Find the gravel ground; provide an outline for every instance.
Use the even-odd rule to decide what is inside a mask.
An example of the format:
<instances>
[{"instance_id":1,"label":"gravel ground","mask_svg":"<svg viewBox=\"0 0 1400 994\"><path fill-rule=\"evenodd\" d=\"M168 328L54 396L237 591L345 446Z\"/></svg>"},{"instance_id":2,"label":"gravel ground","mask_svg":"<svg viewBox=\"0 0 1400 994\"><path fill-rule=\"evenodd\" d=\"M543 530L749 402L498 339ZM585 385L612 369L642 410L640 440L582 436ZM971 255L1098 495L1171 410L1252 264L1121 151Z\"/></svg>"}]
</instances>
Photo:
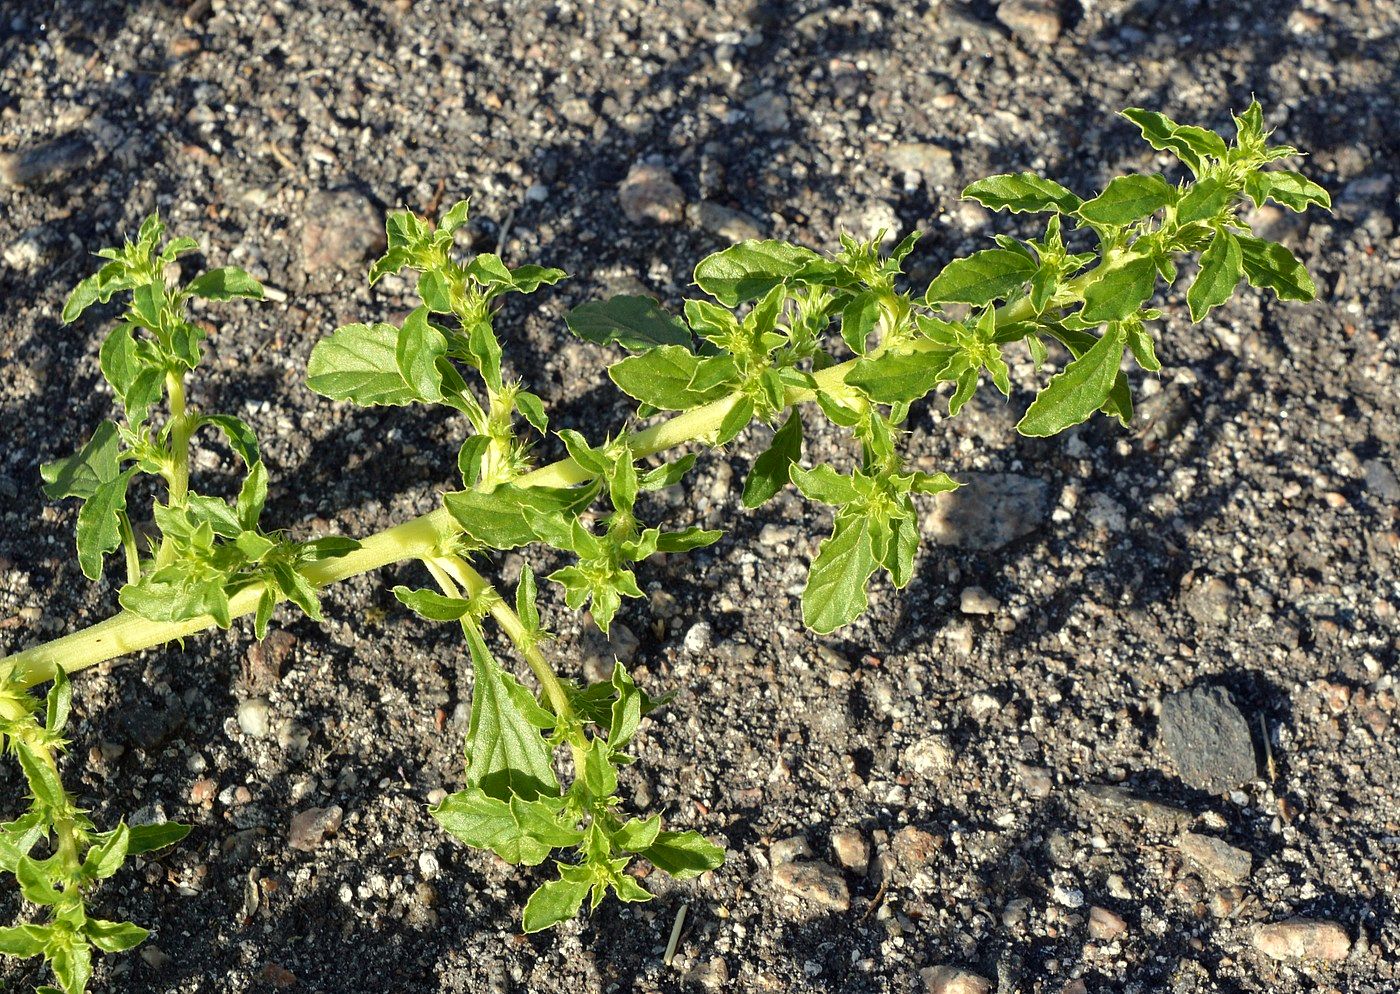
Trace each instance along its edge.
<instances>
[{"instance_id":1,"label":"gravel ground","mask_svg":"<svg viewBox=\"0 0 1400 994\"><path fill-rule=\"evenodd\" d=\"M258 428L277 481L271 521L362 535L431 508L452 477L459 426L431 412L341 409L300 385L311 344L340 322L404 313L405 284L363 285L382 211L475 198L474 245L577 274L503 314L513 369L550 403L558 426L621 426L628 410L600 375L600 356L560 332L566 307L601 294L645 290L677 305L695 260L732 238L764 233L830 247L839 229L929 231L912 261L916 282L1010 223L955 198L964 183L992 172L1037 168L1083 191L1155 160L1113 110L1138 104L1218 127L1253 94L1338 200L1335 217L1261 217L1316 273L1321 300L1301 308L1247 294L1188 330L1183 286L1165 293L1164 364L1130 433L1099 420L1051 441L1019 439L1010 428L1028 396L1004 406L983 395L954 423L920 413L911 442L921 467L959 473L977 485L930 516L917 581L900 597L880 586L867 619L827 641L802 632L797 595L823 516L792 498L741 517L732 495L763 440L756 431L702 466L674 518L724 522L729 537L704 553L647 567L620 646L646 688L680 692L648 725L625 784L639 804L727 843L730 861L713 875L526 939L516 922L534 877L452 843L425 814L429 793L458 784L469 669L458 642L399 611L386 590L413 570L351 581L329 593L324 627L297 618L261 647L243 625L83 676L67 777L100 819L176 817L197 827L173 854L116 878L97 905L156 927L143 953L102 959L97 991L669 991L720 988L773 992L1394 991L1400 979L1400 756L1396 744L1398 437L1397 341L1400 6L1380 0L1232 3L1144 0L862 3L654 2L137 2L11 0L0 14L0 411L0 649L15 649L107 615L115 591L85 582L71 553L73 509L44 502L36 466L70 450L109 408L96 360L100 321L60 327L63 295L149 209L282 292L260 307L222 306L197 404L237 412ZM605 647L552 603L563 669L598 669ZM660 955L679 909L690 912L674 962ZM0 986L41 982L28 965L4 964ZM7 816L21 785L7 763L0 785Z\"/></svg>"}]
</instances>

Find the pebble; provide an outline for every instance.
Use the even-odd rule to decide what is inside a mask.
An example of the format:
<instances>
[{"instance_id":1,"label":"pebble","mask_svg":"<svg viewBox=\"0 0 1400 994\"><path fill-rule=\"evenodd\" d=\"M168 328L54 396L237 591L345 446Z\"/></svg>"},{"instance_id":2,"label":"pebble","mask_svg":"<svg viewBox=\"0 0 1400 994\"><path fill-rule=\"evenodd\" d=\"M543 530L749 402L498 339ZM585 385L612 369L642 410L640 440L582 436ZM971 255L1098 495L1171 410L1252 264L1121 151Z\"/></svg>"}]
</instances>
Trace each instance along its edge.
<instances>
[{"instance_id":1,"label":"pebble","mask_svg":"<svg viewBox=\"0 0 1400 994\"><path fill-rule=\"evenodd\" d=\"M100 157L95 146L82 136L70 135L14 152L0 154L0 186L27 186L56 181L93 163Z\"/></svg>"},{"instance_id":2,"label":"pebble","mask_svg":"<svg viewBox=\"0 0 1400 994\"><path fill-rule=\"evenodd\" d=\"M784 862L773 869L773 881L776 887L799 900L838 912L844 912L850 908L850 894L845 879L838 870L828 864L819 861Z\"/></svg>"},{"instance_id":3,"label":"pebble","mask_svg":"<svg viewBox=\"0 0 1400 994\"><path fill-rule=\"evenodd\" d=\"M832 833L831 844L837 861L842 868L857 874L864 874L868 869L870 853L869 843L856 828L847 827L839 829Z\"/></svg>"},{"instance_id":4,"label":"pebble","mask_svg":"<svg viewBox=\"0 0 1400 994\"><path fill-rule=\"evenodd\" d=\"M1100 906L1093 906L1089 909L1088 924L1089 934L1095 939L1102 941L1110 941L1124 934L1128 928L1126 922L1119 914Z\"/></svg>"},{"instance_id":5,"label":"pebble","mask_svg":"<svg viewBox=\"0 0 1400 994\"><path fill-rule=\"evenodd\" d=\"M685 216L685 194L675 182L670 172L664 166L642 161L633 164L618 190L619 201L625 217L634 224L670 225L679 223Z\"/></svg>"},{"instance_id":6,"label":"pebble","mask_svg":"<svg viewBox=\"0 0 1400 994\"><path fill-rule=\"evenodd\" d=\"M1052 889L1051 895L1055 902L1067 908L1076 909L1083 906L1085 898L1082 889L1055 885Z\"/></svg>"},{"instance_id":7,"label":"pebble","mask_svg":"<svg viewBox=\"0 0 1400 994\"><path fill-rule=\"evenodd\" d=\"M981 551L998 549L1037 530L1044 525L1050 512L1049 487L1044 481L1012 474L964 473L966 484L957 490L937 496L933 513L927 516L929 534L938 543L964 549Z\"/></svg>"},{"instance_id":8,"label":"pebble","mask_svg":"<svg viewBox=\"0 0 1400 994\"><path fill-rule=\"evenodd\" d=\"M1351 948L1351 940L1346 930L1336 921L1295 917L1284 921L1260 926L1254 936L1255 949L1274 960L1314 960L1339 961L1346 958Z\"/></svg>"},{"instance_id":9,"label":"pebble","mask_svg":"<svg viewBox=\"0 0 1400 994\"><path fill-rule=\"evenodd\" d=\"M955 179L956 169L952 153L947 149L934 144L921 142L903 142L892 145L885 153L884 159L896 171L908 173L917 173L927 185L937 185Z\"/></svg>"},{"instance_id":10,"label":"pebble","mask_svg":"<svg viewBox=\"0 0 1400 994\"><path fill-rule=\"evenodd\" d=\"M1140 796L1113 785L1090 785L1083 788L1080 793L1081 798L1094 807L1121 815L1134 817L1153 826L1170 831L1181 831L1190 826L1195 819L1193 813L1157 800Z\"/></svg>"},{"instance_id":11,"label":"pebble","mask_svg":"<svg viewBox=\"0 0 1400 994\"><path fill-rule=\"evenodd\" d=\"M146 943L141 946L140 955L144 962L153 969L158 970L167 966L173 959L159 947L152 943Z\"/></svg>"},{"instance_id":12,"label":"pebble","mask_svg":"<svg viewBox=\"0 0 1400 994\"><path fill-rule=\"evenodd\" d=\"M786 131L789 125L788 112L788 99L782 94L775 91L763 91L746 101L745 108L755 126L762 132L774 134Z\"/></svg>"},{"instance_id":13,"label":"pebble","mask_svg":"<svg viewBox=\"0 0 1400 994\"><path fill-rule=\"evenodd\" d=\"M1213 893L1209 900L1208 907L1211 915L1218 919L1225 919L1233 916L1243 903L1246 893L1244 888L1240 886L1224 887Z\"/></svg>"},{"instance_id":14,"label":"pebble","mask_svg":"<svg viewBox=\"0 0 1400 994\"><path fill-rule=\"evenodd\" d=\"M979 586L974 586L963 589L960 596L960 609L963 614L972 615L991 615L997 613L1001 607L1001 602Z\"/></svg>"},{"instance_id":15,"label":"pebble","mask_svg":"<svg viewBox=\"0 0 1400 994\"><path fill-rule=\"evenodd\" d=\"M308 198L303 210L304 219L301 235L302 264L308 277L321 277L327 280L337 273L355 270L363 266L385 249L386 237L382 212L365 196L353 190L317 191Z\"/></svg>"},{"instance_id":16,"label":"pebble","mask_svg":"<svg viewBox=\"0 0 1400 994\"><path fill-rule=\"evenodd\" d=\"M1183 605L1192 618L1202 625L1209 627L1225 627L1231 624L1235 614L1235 598L1232 586L1221 577L1200 577L1186 589L1182 596Z\"/></svg>"},{"instance_id":17,"label":"pebble","mask_svg":"<svg viewBox=\"0 0 1400 994\"><path fill-rule=\"evenodd\" d=\"M946 739L941 736L928 736L913 743L904 753L904 760L909 769L919 776L927 777L947 770L951 767L954 757L953 749Z\"/></svg>"},{"instance_id":18,"label":"pebble","mask_svg":"<svg viewBox=\"0 0 1400 994\"><path fill-rule=\"evenodd\" d=\"M993 986L990 980L964 968L948 965L939 965L923 969L920 974L928 994L990 994Z\"/></svg>"},{"instance_id":19,"label":"pebble","mask_svg":"<svg viewBox=\"0 0 1400 994\"><path fill-rule=\"evenodd\" d=\"M1252 858L1251 854L1214 837L1192 832L1182 834L1178 841L1178 849L1196 864L1225 884L1236 884L1248 878L1252 869Z\"/></svg>"},{"instance_id":20,"label":"pebble","mask_svg":"<svg viewBox=\"0 0 1400 994\"><path fill-rule=\"evenodd\" d=\"M805 837L798 835L772 843L769 849L769 858L771 865L775 867L802 859L812 858L813 853Z\"/></svg>"},{"instance_id":21,"label":"pebble","mask_svg":"<svg viewBox=\"0 0 1400 994\"><path fill-rule=\"evenodd\" d=\"M244 733L254 738L264 738L269 734L270 728L269 715L270 711L268 702L261 698L252 698L239 703L237 711L237 721L240 728Z\"/></svg>"},{"instance_id":22,"label":"pebble","mask_svg":"<svg viewBox=\"0 0 1400 994\"><path fill-rule=\"evenodd\" d=\"M736 242L763 238L763 229L759 222L748 215L710 201L702 201L685 207L686 218L689 223L727 242Z\"/></svg>"},{"instance_id":23,"label":"pebble","mask_svg":"<svg viewBox=\"0 0 1400 994\"><path fill-rule=\"evenodd\" d=\"M881 200L872 200L862 204L857 204L842 212L836 219L836 227L860 240L872 240L879 237L882 245L890 243L901 237L901 222L893 205Z\"/></svg>"},{"instance_id":24,"label":"pebble","mask_svg":"<svg viewBox=\"0 0 1400 994\"><path fill-rule=\"evenodd\" d=\"M700 621L691 626L687 631L683 640L683 647L687 652L700 653L709 649L713 643L713 635L711 626L708 622Z\"/></svg>"},{"instance_id":25,"label":"pebble","mask_svg":"<svg viewBox=\"0 0 1400 994\"><path fill-rule=\"evenodd\" d=\"M707 961L697 964L688 971L685 976L687 981L709 990L720 990L730 982L730 972L726 961L721 957L713 957Z\"/></svg>"},{"instance_id":26,"label":"pebble","mask_svg":"<svg viewBox=\"0 0 1400 994\"><path fill-rule=\"evenodd\" d=\"M1007 0L997 7L996 18L1022 40L1045 45L1053 44L1062 32L1062 19L1054 3L1038 0Z\"/></svg>"},{"instance_id":27,"label":"pebble","mask_svg":"<svg viewBox=\"0 0 1400 994\"><path fill-rule=\"evenodd\" d=\"M53 260L62 244L62 240L56 231L49 225L41 224L24 231L3 250L3 260L9 268L24 272L35 270Z\"/></svg>"},{"instance_id":28,"label":"pebble","mask_svg":"<svg viewBox=\"0 0 1400 994\"><path fill-rule=\"evenodd\" d=\"M313 807L294 815L290 823L289 844L294 849L306 852L314 851L329 835L338 831L342 823L343 809L337 805L326 808Z\"/></svg>"},{"instance_id":29,"label":"pebble","mask_svg":"<svg viewBox=\"0 0 1400 994\"><path fill-rule=\"evenodd\" d=\"M1204 685L1170 695L1163 701L1160 719L1160 732L1162 743L1184 781L1191 786L1217 794L1223 794L1253 779L1256 774L1256 761L1248 724L1224 687Z\"/></svg>"}]
</instances>

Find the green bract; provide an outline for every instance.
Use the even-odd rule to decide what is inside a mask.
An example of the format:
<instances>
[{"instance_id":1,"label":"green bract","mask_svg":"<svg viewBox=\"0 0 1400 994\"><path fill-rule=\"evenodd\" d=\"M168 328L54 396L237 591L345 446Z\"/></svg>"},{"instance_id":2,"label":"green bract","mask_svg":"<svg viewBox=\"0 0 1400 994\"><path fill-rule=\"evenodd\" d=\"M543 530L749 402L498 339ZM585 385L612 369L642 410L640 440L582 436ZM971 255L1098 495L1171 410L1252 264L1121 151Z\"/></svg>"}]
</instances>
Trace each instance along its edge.
<instances>
[{"instance_id":1,"label":"green bract","mask_svg":"<svg viewBox=\"0 0 1400 994\"><path fill-rule=\"evenodd\" d=\"M474 674L463 788L432 808L432 817L462 842L524 866L554 865L523 906L524 930L544 929L604 900L645 901L651 896L630 869L638 858L681 880L720 865L725 849L693 831L664 830L659 816L629 812L618 778L656 701L618 664L607 681L584 687L556 673L546 656L536 577L528 565L509 599L478 571L496 551L544 545L560 563L549 576L566 604L606 631L627 600L643 596L638 564L719 542L719 530L649 524L644 492L682 484L697 456L655 458L683 444L725 446L758 421L772 437L743 484L742 504L758 508L790 485L832 520L811 561L800 614L816 633L829 633L858 619L880 574L896 589L911 582L919 552L921 503L959 485L949 474L913 471L901 450L912 405L941 392L950 418L963 410L984 379L1011 399L1014 350L1022 346L1037 371L1057 349L1060 365L1031 398L1017 427L1024 435L1051 436L1102 411L1129 426L1133 409L1125 356L1150 374L1160 370L1152 300L1182 265L1195 266L1185 298L1192 320L1202 320L1246 282L1288 300L1311 300L1315 285L1288 249L1254 236L1241 213L1270 200L1292 211L1330 204L1326 192L1297 172L1266 168L1297 150L1270 144L1257 103L1236 118L1235 140L1140 109L1123 112L1155 149L1176 155L1190 175L1120 175L1089 199L1030 172L992 176L964 192L994 210L1048 215L1037 238L997 235L993 246L947 263L918 297L901 273L917 233L890 250L844 236L832 255L776 240L742 242L701 260L694 273L699 296L673 315L650 297L627 296L581 304L568 314L567 327L585 341L626 350L607 369L613 383L638 403L638 422L670 410L672 418L606 438L550 428L542 399L507 377L494 319L496 298L557 284L560 270L508 265L493 253L461 258L454 233L468 220L465 200L434 223L405 210L388 216L386 253L370 269L371 284L392 273L412 273L420 303L400 324L349 323L314 346L307 384L330 399L364 405L441 404L462 414L465 438L455 456L461 483L434 512L358 542L333 538L294 543L260 525L269 477L250 428L234 416L196 413L186 401L186 374L198 365L203 332L185 314L190 301L262 296L257 282L237 269L213 269L179 288L166 285L171 261L196 247L186 238L158 247L163 229L156 217L71 294L65 321L122 292L130 302L101 348L101 367L125 415L102 423L77 454L43 467L48 495L80 499L76 538L82 571L98 579L107 552L125 552L124 612L101 627L0 659L0 731L31 785L32 807L0 831L0 867L15 876L26 900L51 909L45 923L0 929L0 954L46 956L65 992L85 989L93 949L116 951L141 941L143 929L86 917L82 898L90 882L114 873L125 855L177 840L180 828L94 830L64 791L53 760L70 706L66 672L252 613L260 637L282 599L318 618L317 587L393 562L416 559L431 586L393 588L397 599L425 620L459 625ZM189 485L189 445L203 427L230 449L245 473L235 496L197 494ZM853 442L849 457L804 467L802 442L823 418ZM130 483L144 473L163 483L154 502L135 501ZM496 655L509 643L534 678L528 684ZM148 511L160 538L142 546L134 516ZM564 458L536 469L534 456L550 445ZM55 680L43 708L28 688ZM57 856L30 856L44 838Z\"/></svg>"}]
</instances>

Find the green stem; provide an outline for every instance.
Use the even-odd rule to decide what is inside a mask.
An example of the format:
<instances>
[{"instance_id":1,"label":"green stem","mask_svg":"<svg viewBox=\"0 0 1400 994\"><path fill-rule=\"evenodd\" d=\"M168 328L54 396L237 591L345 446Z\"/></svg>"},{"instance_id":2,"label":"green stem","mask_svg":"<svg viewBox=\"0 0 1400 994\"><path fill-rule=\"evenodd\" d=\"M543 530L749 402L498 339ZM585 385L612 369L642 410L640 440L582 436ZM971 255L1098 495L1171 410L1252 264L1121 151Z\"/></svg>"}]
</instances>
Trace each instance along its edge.
<instances>
[{"instance_id":1,"label":"green stem","mask_svg":"<svg viewBox=\"0 0 1400 994\"><path fill-rule=\"evenodd\" d=\"M139 554L135 534L128 516L124 511L118 514L119 527L124 554L127 574L127 582L133 584L137 583L141 577Z\"/></svg>"}]
</instances>

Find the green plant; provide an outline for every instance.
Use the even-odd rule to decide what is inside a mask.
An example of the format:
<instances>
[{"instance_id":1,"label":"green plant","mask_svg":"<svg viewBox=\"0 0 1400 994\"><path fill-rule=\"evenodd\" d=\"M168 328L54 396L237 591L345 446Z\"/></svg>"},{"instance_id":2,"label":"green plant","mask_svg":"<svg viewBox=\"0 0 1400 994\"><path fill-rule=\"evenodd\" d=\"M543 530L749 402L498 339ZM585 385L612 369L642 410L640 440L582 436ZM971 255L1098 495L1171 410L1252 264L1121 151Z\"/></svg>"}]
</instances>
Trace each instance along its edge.
<instances>
[{"instance_id":1,"label":"green plant","mask_svg":"<svg viewBox=\"0 0 1400 994\"><path fill-rule=\"evenodd\" d=\"M657 705L619 664L608 681L584 687L557 674L547 658L534 572L527 566L509 599L477 570L496 551L543 544L568 560L548 577L605 632L626 599L640 597L636 563L716 542L721 533L692 527L668 530L641 521L638 495L680 483L697 458L651 459L680 445L726 446L756 420L775 429L744 484L742 504L758 508L790 483L808 499L833 507L834 526L813 558L802 600L803 622L820 634L836 630L864 612L870 580L882 571L897 588L911 581L919 540L915 498L957 488L950 475L910 470L899 447L911 407L947 383L949 416L957 415L986 376L1005 397L1012 393L1006 350L1021 343L1039 368L1054 342L1070 359L1038 392L1017 427L1024 435L1049 436L1103 411L1127 425L1133 414L1124 356L1149 373L1160 369L1151 325L1162 313L1148 306L1161 281L1175 282L1180 257L1200 256L1186 299L1195 322L1229 298L1242 280L1290 301L1313 298L1313 282L1287 249L1255 237L1239 213L1245 202L1330 206L1326 192L1296 172L1263 168L1297 150L1269 144L1257 102L1236 118L1236 141L1138 109L1124 112L1154 148L1176 154L1191 175L1175 185L1157 174L1120 175L1089 201L1030 172L977 181L964 194L996 210L1049 215L1036 239L996 235L996 246L949 263L918 298L904 284L901 265L918 240L912 234L883 256L878 243L845 238L831 257L781 241L745 241L702 260L694 282L710 298L686 300L682 319L645 297L625 296L575 307L566 323L578 337L630 353L607 368L613 383L638 403L639 420L670 411L670 418L602 440L560 430L565 459L534 469L531 458L549 431L542 400L505 375L494 319L497 298L554 284L565 274L533 265L512 269L494 254L458 261L454 233L468 218L462 201L434 225L405 210L389 215L387 251L369 277L412 271L421 303L402 324L348 324L314 347L307 383L321 395L362 405L442 404L462 414L470 431L456 458L463 488L445 495L442 508L357 542L339 538L296 544L258 526L268 480L250 430L236 419L188 410L183 377L198 364L199 329L183 316L189 298L259 297L258 285L239 270L213 270L176 292L165 287L164 268L194 243L178 239L158 254L159 221L148 219L136 244L104 254L110 261L72 294L64 318L128 289L133 302L102 348L102 370L125 409L124 423L106 422L77 456L44 469L50 495L79 497L78 546L83 572L96 579L107 551L126 551L123 612L97 625L0 660L4 736L28 774L36 808L6 829L0 856L31 900L82 892L65 831L96 847L132 850L135 829L92 837L58 784L53 758L69 692L66 673L253 613L261 636L278 601L290 600L317 618L316 588L396 561L419 560L433 587L395 587L395 596L424 619L460 625L474 671L464 788L431 809L443 828L466 843L527 866L555 856L555 874L526 901L524 929L542 929L613 893L624 902L651 897L627 867L637 856L679 878L719 866L724 850L693 831L663 831L658 816L625 815L617 778L643 717ZM234 503L189 490L187 447L200 425L216 427L247 467ZM0 952L48 955L66 992L84 989L72 949L106 948L80 911L52 949L25 925L2 933ZM804 425L820 416L851 435L856 450L848 466L801 466ZM151 505L160 540L142 554L124 496L138 472L164 480L166 498ZM539 689L528 687L493 655L487 618L527 665ZM54 679L44 720L29 688ZM27 855L45 838L58 838L56 853L41 862ZM150 414L163 397L166 417L157 428ZM141 937L124 925L120 947Z\"/></svg>"}]
</instances>

